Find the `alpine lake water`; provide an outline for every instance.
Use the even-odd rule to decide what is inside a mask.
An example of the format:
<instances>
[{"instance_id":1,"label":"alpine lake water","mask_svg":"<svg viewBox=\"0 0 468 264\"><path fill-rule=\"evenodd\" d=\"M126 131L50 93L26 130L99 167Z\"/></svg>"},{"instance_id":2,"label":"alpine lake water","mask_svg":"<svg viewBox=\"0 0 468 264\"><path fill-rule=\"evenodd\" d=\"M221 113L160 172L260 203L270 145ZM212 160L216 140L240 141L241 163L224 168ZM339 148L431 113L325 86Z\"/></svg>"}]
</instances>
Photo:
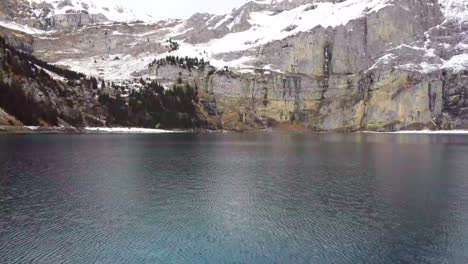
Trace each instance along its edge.
<instances>
[{"instance_id":1,"label":"alpine lake water","mask_svg":"<svg viewBox=\"0 0 468 264\"><path fill-rule=\"evenodd\" d=\"M237 134L233 133L195 134L124 135L104 134L48 135L0 135L0 263L294 263L468 263L468 136L456 135L336 134L256 133Z\"/></svg>"}]
</instances>

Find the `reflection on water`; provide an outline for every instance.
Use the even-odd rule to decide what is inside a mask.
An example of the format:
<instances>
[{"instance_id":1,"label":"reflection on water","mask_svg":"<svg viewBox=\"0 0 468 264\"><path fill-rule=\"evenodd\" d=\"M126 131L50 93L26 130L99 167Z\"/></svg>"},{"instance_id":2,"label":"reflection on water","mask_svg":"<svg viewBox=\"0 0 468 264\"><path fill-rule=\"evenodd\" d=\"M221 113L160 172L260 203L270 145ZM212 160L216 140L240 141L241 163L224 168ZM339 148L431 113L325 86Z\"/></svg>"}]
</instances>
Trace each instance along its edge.
<instances>
[{"instance_id":1,"label":"reflection on water","mask_svg":"<svg viewBox=\"0 0 468 264\"><path fill-rule=\"evenodd\" d=\"M0 137L0 263L291 263L468 263L468 137L458 136L355 134L266 134L103 135L9 135Z\"/></svg>"}]
</instances>

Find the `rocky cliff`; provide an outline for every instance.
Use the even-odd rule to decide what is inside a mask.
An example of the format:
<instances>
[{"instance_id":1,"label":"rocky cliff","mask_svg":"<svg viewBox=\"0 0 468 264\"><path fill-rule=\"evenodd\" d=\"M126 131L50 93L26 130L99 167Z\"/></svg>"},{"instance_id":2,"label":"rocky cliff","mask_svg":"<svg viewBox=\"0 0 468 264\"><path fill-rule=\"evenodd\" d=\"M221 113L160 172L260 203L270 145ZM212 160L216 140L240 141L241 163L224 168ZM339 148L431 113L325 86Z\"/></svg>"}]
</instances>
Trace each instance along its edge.
<instances>
[{"instance_id":1,"label":"rocky cliff","mask_svg":"<svg viewBox=\"0 0 468 264\"><path fill-rule=\"evenodd\" d=\"M466 62L467 24L461 18L468 2L451 2L441 6L437 1L387 1L388 5L366 15L335 27L317 26L307 32L303 32L244 51L221 53L215 56L226 61L237 60L248 57L251 68L217 71L213 74L184 72L185 78L192 79L216 98L221 113L227 112L230 119L234 110L236 119L244 122L246 116L253 116L255 120L262 120L264 124L292 123L316 130L336 130L340 131L371 130L388 131L408 129L468 128L467 115L468 106L466 96L468 92ZM161 78L176 77L181 70L164 64L155 66L155 74ZM459 18L443 13L452 11L458 9L455 13Z\"/></svg>"},{"instance_id":2,"label":"rocky cliff","mask_svg":"<svg viewBox=\"0 0 468 264\"><path fill-rule=\"evenodd\" d=\"M163 85L167 94L183 84L197 91L197 95L183 104L190 105L186 124L202 127L242 130L269 127L299 128L330 131L376 130L381 131L412 129L468 129L468 0L349 0L339 1L295 0L291 1L265 0L250 2L226 15L197 14L186 20L172 20L155 23L103 23L99 19L84 23L62 22L68 20L75 21L78 14L67 14L55 31L32 31L33 41L22 41L18 36L8 38L20 48L44 60L96 77L126 85L122 90L123 95L141 91L139 87L124 80L147 79ZM155 116L137 124L152 127L162 119ZM124 125L134 125L137 118L129 117ZM173 111L178 112L178 106L166 102ZM40 30L45 27L28 24Z\"/></svg>"}]
</instances>

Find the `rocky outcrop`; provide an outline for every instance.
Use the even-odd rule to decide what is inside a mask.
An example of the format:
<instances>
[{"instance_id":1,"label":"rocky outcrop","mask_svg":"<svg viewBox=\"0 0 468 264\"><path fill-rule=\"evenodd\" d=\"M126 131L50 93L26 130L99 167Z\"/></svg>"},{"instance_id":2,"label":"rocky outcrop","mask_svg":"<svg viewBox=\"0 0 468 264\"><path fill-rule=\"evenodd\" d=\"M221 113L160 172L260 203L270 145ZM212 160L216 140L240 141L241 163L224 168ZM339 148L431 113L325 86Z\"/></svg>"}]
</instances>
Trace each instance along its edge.
<instances>
[{"instance_id":1,"label":"rocky outcrop","mask_svg":"<svg viewBox=\"0 0 468 264\"><path fill-rule=\"evenodd\" d=\"M468 71L462 71L464 72L454 73L444 72L443 83L443 97L444 107L443 112L442 127L448 129L468 129Z\"/></svg>"},{"instance_id":2,"label":"rocky outcrop","mask_svg":"<svg viewBox=\"0 0 468 264\"><path fill-rule=\"evenodd\" d=\"M0 109L0 126L22 126L23 124L13 116L12 116L4 111L1 107Z\"/></svg>"},{"instance_id":3,"label":"rocky outcrop","mask_svg":"<svg viewBox=\"0 0 468 264\"><path fill-rule=\"evenodd\" d=\"M47 61L52 62L65 59L68 60L73 59L88 58L92 57L92 63L95 59L100 60L108 56L112 56L112 58L126 56L137 56L143 53L159 54L168 51L168 48L158 42L154 41L156 39L161 39L162 32L157 32L151 33L153 27L149 25L136 23L130 24L125 23L123 24L115 24L103 25L99 27L91 27L85 28L79 31L58 31L43 37L36 38L34 42L34 54L38 57ZM54 46L54 49L49 48Z\"/></svg>"},{"instance_id":4,"label":"rocky outcrop","mask_svg":"<svg viewBox=\"0 0 468 264\"><path fill-rule=\"evenodd\" d=\"M13 21L17 23L39 29L48 30L56 30L71 29L87 25L99 23L108 20L103 14L91 14L82 11L72 12L68 14L60 14L54 15L54 6L46 2L39 2L39 3L22 0L2 0L0 4L0 19L2 20Z\"/></svg>"},{"instance_id":5,"label":"rocky outcrop","mask_svg":"<svg viewBox=\"0 0 468 264\"><path fill-rule=\"evenodd\" d=\"M0 35L5 41L8 45L18 50L31 54L33 51L33 45L34 41L33 37L30 36L24 33L19 31L13 30L0 26Z\"/></svg>"},{"instance_id":6,"label":"rocky outcrop","mask_svg":"<svg viewBox=\"0 0 468 264\"><path fill-rule=\"evenodd\" d=\"M39 28L46 30L58 30L69 29L80 28L87 25L91 25L107 21L107 19L104 15L100 14L74 13L76 14L71 14L55 15L51 17L44 20Z\"/></svg>"},{"instance_id":7,"label":"rocky outcrop","mask_svg":"<svg viewBox=\"0 0 468 264\"><path fill-rule=\"evenodd\" d=\"M16 18L21 15L24 17L28 17L32 15L32 10L31 10L29 5L26 1L22 0L3 0L1 1L0 2L0 19L5 20L12 20Z\"/></svg>"}]
</instances>

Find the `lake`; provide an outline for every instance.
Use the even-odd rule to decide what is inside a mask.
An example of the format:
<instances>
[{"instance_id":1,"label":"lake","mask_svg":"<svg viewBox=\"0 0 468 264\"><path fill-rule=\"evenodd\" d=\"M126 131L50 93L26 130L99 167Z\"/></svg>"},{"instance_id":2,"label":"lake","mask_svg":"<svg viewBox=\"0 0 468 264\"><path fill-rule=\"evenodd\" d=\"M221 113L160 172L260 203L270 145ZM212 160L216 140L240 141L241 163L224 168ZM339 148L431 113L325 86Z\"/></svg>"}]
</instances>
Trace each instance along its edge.
<instances>
[{"instance_id":1,"label":"lake","mask_svg":"<svg viewBox=\"0 0 468 264\"><path fill-rule=\"evenodd\" d=\"M468 263L468 136L369 134L215 133L211 134L167 134L145 135L81 134L73 135L0 135L0 263L354 263Z\"/></svg>"}]
</instances>

